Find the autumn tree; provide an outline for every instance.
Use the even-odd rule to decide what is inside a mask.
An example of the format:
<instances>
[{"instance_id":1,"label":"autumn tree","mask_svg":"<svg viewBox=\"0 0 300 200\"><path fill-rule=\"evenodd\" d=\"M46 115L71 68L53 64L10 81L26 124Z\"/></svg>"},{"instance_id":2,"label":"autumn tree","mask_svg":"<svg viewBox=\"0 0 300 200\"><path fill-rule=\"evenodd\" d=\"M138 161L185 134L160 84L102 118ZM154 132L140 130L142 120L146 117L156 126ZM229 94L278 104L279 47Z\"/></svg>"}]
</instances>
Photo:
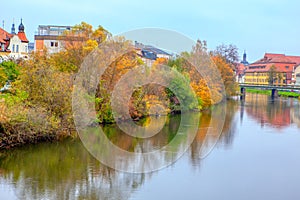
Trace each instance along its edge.
<instances>
[{"instance_id":1,"label":"autumn tree","mask_svg":"<svg viewBox=\"0 0 300 200\"><path fill-rule=\"evenodd\" d=\"M8 111L6 121L0 124L0 129L5 130L3 137L9 136L11 142L15 140L18 143L34 142L38 139L56 138L61 135L71 135L76 133L73 120L72 105L71 103L74 77L85 57L96 47L105 40L109 33L100 26L94 30L91 25L84 23L75 26L77 32L69 32L62 36L66 42L63 50L57 53L49 55L46 48L43 54L35 53L30 54L30 59L19 62L20 68L18 68L12 63L2 63L5 67L0 66L0 75L2 83L7 79L16 81L12 83L12 89L7 94L0 94L5 101L5 105Z\"/></svg>"},{"instance_id":2,"label":"autumn tree","mask_svg":"<svg viewBox=\"0 0 300 200\"><path fill-rule=\"evenodd\" d=\"M225 59L223 57L219 56L214 56L213 55L212 60L219 70L221 74L222 80L223 80L226 91L227 96L231 96L235 94L237 90L237 85L235 81L235 75L229 63L227 63Z\"/></svg>"},{"instance_id":3,"label":"autumn tree","mask_svg":"<svg viewBox=\"0 0 300 200\"><path fill-rule=\"evenodd\" d=\"M234 45L233 44L227 45L223 44L216 47L216 50L212 51L212 54L215 56L219 56L223 57L226 61L226 62L231 64L232 66L239 61L239 59L238 48Z\"/></svg>"},{"instance_id":4,"label":"autumn tree","mask_svg":"<svg viewBox=\"0 0 300 200\"><path fill-rule=\"evenodd\" d=\"M96 48L103 42L111 35L108 31L101 26L99 26L95 29L89 24L85 22L81 22L81 24L75 25L71 30L65 31L61 38L63 42L63 50L56 54L52 54L54 65L58 66L61 71L76 72L82 63L85 57Z\"/></svg>"},{"instance_id":5,"label":"autumn tree","mask_svg":"<svg viewBox=\"0 0 300 200\"><path fill-rule=\"evenodd\" d=\"M183 55L186 60L190 63L190 66L188 72L191 80L191 84L196 93L202 101L204 107L207 107L213 104L219 103L224 97L223 90L223 83L221 82L222 78L221 79L220 73L218 69L212 61L208 51L207 45L206 41L197 40L197 42L193 48L192 52L189 53L189 55Z\"/></svg>"}]
</instances>

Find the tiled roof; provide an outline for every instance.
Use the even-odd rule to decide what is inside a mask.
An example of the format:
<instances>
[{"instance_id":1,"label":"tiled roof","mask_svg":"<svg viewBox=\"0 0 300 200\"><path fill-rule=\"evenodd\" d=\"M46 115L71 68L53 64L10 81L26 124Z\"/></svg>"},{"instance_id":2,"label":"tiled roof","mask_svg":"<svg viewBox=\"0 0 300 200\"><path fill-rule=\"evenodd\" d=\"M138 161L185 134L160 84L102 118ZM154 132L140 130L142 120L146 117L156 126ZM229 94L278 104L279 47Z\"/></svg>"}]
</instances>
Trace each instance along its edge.
<instances>
[{"instance_id":1,"label":"tiled roof","mask_svg":"<svg viewBox=\"0 0 300 200\"><path fill-rule=\"evenodd\" d=\"M300 57L298 56L287 56L283 54L276 54L266 53L264 57L261 59L251 64L271 63L295 63L300 62Z\"/></svg>"},{"instance_id":2,"label":"tiled roof","mask_svg":"<svg viewBox=\"0 0 300 200\"><path fill-rule=\"evenodd\" d=\"M246 66L242 63L238 63L236 67L236 74L239 75L245 74L244 73L246 69Z\"/></svg>"},{"instance_id":3,"label":"tiled roof","mask_svg":"<svg viewBox=\"0 0 300 200\"><path fill-rule=\"evenodd\" d=\"M300 56L285 56L287 57L291 60L295 62L296 62L297 65L300 65Z\"/></svg>"},{"instance_id":4,"label":"tiled roof","mask_svg":"<svg viewBox=\"0 0 300 200\"><path fill-rule=\"evenodd\" d=\"M29 42L27 38L25 33L23 32L18 32L18 34L17 34L21 41L24 42L28 43Z\"/></svg>"},{"instance_id":5,"label":"tiled roof","mask_svg":"<svg viewBox=\"0 0 300 200\"><path fill-rule=\"evenodd\" d=\"M4 29L0 28L0 43L6 43L6 42L10 37L11 39L11 34L10 34L6 31Z\"/></svg>"},{"instance_id":6,"label":"tiled roof","mask_svg":"<svg viewBox=\"0 0 300 200\"><path fill-rule=\"evenodd\" d=\"M268 72L273 65L274 67L275 65L276 71L281 72L292 72L295 65L296 64L284 63L268 63L264 64L253 64L249 65L247 70L245 71L248 72Z\"/></svg>"},{"instance_id":7,"label":"tiled roof","mask_svg":"<svg viewBox=\"0 0 300 200\"><path fill-rule=\"evenodd\" d=\"M249 65L247 70L245 71L248 72L265 72L269 71L272 66L274 66L276 67L276 71L283 72L293 72L295 66L299 65L300 63L300 56L287 56L283 54L276 54L266 53L264 57L264 58L261 59Z\"/></svg>"},{"instance_id":8,"label":"tiled roof","mask_svg":"<svg viewBox=\"0 0 300 200\"><path fill-rule=\"evenodd\" d=\"M148 45L146 45L146 47L142 50L145 50L153 52L156 54L162 54L170 56L171 54L168 53L162 50L152 46Z\"/></svg>"},{"instance_id":9,"label":"tiled roof","mask_svg":"<svg viewBox=\"0 0 300 200\"><path fill-rule=\"evenodd\" d=\"M284 54L279 54L269 53L265 53L265 56L264 57L272 58L277 57L281 57L286 55Z\"/></svg>"}]
</instances>

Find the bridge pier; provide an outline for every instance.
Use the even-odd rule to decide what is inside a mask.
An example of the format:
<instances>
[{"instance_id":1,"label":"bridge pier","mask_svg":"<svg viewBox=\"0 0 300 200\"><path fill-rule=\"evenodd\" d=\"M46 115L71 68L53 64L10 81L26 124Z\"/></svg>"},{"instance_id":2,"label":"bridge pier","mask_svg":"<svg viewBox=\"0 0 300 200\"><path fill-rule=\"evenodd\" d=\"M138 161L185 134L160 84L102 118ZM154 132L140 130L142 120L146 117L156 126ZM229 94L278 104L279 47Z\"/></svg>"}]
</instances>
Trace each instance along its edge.
<instances>
[{"instance_id":1,"label":"bridge pier","mask_svg":"<svg viewBox=\"0 0 300 200\"><path fill-rule=\"evenodd\" d=\"M241 90L240 93L241 91L240 99L243 100L245 98L246 94L246 88L242 87L241 86Z\"/></svg>"},{"instance_id":2,"label":"bridge pier","mask_svg":"<svg viewBox=\"0 0 300 200\"><path fill-rule=\"evenodd\" d=\"M278 90L276 89L272 89L272 92L271 97L273 98L277 98L278 96Z\"/></svg>"}]
</instances>

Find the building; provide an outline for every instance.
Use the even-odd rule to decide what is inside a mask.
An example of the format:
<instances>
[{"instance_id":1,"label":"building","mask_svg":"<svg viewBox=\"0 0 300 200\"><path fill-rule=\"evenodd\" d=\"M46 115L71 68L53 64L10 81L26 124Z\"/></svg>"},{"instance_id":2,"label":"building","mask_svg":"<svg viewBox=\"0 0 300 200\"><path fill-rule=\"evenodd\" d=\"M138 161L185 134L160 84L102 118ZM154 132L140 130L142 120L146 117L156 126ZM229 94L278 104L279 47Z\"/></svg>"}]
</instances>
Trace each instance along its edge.
<instances>
[{"instance_id":1,"label":"building","mask_svg":"<svg viewBox=\"0 0 300 200\"><path fill-rule=\"evenodd\" d=\"M245 84L256 84L265 85L272 84L277 85L296 84L296 75L295 71L300 64L300 56L287 56L284 54L280 54L266 53L263 58L249 65L245 71Z\"/></svg>"},{"instance_id":2,"label":"building","mask_svg":"<svg viewBox=\"0 0 300 200\"><path fill-rule=\"evenodd\" d=\"M299 65L295 67L295 71L294 74L296 79L296 83L294 84L299 85L300 85L300 63Z\"/></svg>"},{"instance_id":3,"label":"building","mask_svg":"<svg viewBox=\"0 0 300 200\"><path fill-rule=\"evenodd\" d=\"M29 42L28 45L28 49L29 53L33 51L34 51L34 42Z\"/></svg>"},{"instance_id":4,"label":"building","mask_svg":"<svg viewBox=\"0 0 300 200\"><path fill-rule=\"evenodd\" d=\"M246 51L244 51L243 58L243 60L239 63L236 64L236 71L235 69L236 77L236 82L240 83L244 83L245 81L245 72L249 63L247 60L247 56Z\"/></svg>"},{"instance_id":5,"label":"building","mask_svg":"<svg viewBox=\"0 0 300 200\"><path fill-rule=\"evenodd\" d=\"M34 37L35 42L34 45L34 50L37 52L42 52L46 49L50 54L59 52L59 51L63 50L67 42L73 41L74 42L81 42L85 39L77 35L71 36L67 36L67 32L71 31L74 28L71 26L67 26L47 25L38 25L38 30L35 36Z\"/></svg>"},{"instance_id":6,"label":"building","mask_svg":"<svg viewBox=\"0 0 300 200\"><path fill-rule=\"evenodd\" d=\"M236 82L239 83L244 83L245 81L245 73L247 66L246 66L242 63L237 63L236 66L236 71L235 69L236 77Z\"/></svg>"},{"instance_id":7,"label":"building","mask_svg":"<svg viewBox=\"0 0 300 200\"><path fill-rule=\"evenodd\" d=\"M23 24L21 18L21 22L18 28L18 33L15 32L15 25L14 23L12 24L11 33L9 33L0 27L0 45L1 46L0 55L3 60L10 58L16 59L23 58L28 58L28 44L29 42L26 36L25 32L25 28Z\"/></svg>"},{"instance_id":8,"label":"building","mask_svg":"<svg viewBox=\"0 0 300 200\"><path fill-rule=\"evenodd\" d=\"M172 55L160 49L150 45L145 45L136 41L135 42L135 48L137 52L137 53L147 65L151 66L154 62L156 60L159 58L164 58L167 60L168 60L173 57L172 56Z\"/></svg>"},{"instance_id":9,"label":"building","mask_svg":"<svg viewBox=\"0 0 300 200\"><path fill-rule=\"evenodd\" d=\"M243 56L243 61L242 59L241 64L245 65L243 66L248 66L249 64L249 62L247 60L247 55L245 50Z\"/></svg>"}]
</instances>

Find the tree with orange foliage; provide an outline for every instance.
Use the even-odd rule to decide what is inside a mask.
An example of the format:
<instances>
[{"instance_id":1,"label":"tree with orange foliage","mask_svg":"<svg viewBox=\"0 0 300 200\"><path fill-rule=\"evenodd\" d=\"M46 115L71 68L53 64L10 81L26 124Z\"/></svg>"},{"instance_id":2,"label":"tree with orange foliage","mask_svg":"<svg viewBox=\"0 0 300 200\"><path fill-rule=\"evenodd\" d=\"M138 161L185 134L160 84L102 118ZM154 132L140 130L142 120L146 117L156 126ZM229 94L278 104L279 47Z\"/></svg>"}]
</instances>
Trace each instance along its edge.
<instances>
[{"instance_id":1,"label":"tree with orange foliage","mask_svg":"<svg viewBox=\"0 0 300 200\"><path fill-rule=\"evenodd\" d=\"M96 48L110 36L111 34L101 26L96 29L93 28L92 25L88 24L85 22L81 22L81 24L75 25L71 30L65 31L61 38L63 42L63 50L57 53L52 55L54 64L56 66L58 66L60 71L75 72L78 70L85 57Z\"/></svg>"},{"instance_id":2,"label":"tree with orange foliage","mask_svg":"<svg viewBox=\"0 0 300 200\"><path fill-rule=\"evenodd\" d=\"M237 85L235 81L235 76L230 63L229 63L222 57L218 55L214 56L212 56L212 59L214 63L218 68L221 74L223 82L226 90L226 94L229 96L231 96L235 94L237 89Z\"/></svg>"}]
</instances>

